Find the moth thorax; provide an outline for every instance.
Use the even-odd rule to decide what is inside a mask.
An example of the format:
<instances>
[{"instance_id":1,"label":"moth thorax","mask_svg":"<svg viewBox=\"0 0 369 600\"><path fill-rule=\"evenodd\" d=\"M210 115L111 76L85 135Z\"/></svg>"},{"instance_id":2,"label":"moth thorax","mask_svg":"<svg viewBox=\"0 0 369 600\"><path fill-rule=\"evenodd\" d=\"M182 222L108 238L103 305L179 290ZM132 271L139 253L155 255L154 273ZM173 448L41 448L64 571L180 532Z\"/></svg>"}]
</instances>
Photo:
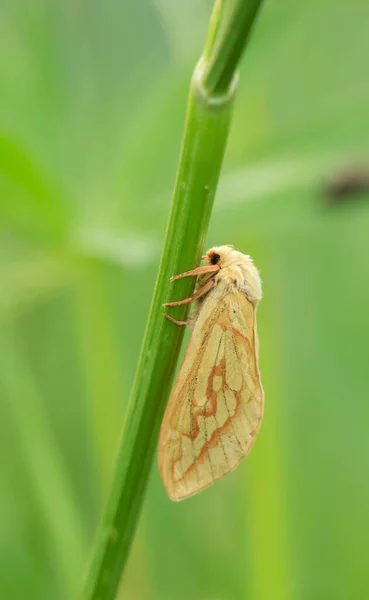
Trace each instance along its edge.
<instances>
[{"instance_id":1,"label":"moth thorax","mask_svg":"<svg viewBox=\"0 0 369 600\"><path fill-rule=\"evenodd\" d=\"M250 301L256 304L260 301L262 297L262 293L261 282L260 277L256 268L252 264L252 269L248 268L245 274L242 286L241 285L242 289L246 294Z\"/></svg>"}]
</instances>

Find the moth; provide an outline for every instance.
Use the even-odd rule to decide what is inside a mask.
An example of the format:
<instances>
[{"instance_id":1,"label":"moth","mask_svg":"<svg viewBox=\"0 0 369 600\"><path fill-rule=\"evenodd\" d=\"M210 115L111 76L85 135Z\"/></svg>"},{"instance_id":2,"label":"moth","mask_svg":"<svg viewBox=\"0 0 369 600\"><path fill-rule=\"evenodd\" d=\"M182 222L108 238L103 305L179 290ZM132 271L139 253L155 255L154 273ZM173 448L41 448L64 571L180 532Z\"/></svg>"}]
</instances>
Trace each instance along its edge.
<instances>
[{"instance_id":1,"label":"moth","mask_svg":"<svg viewBox=\"0 0 369 600\"><path fill-rule=\"evenodd\" d=\"M206 488L219 478L234 470L251 449L263 415L264 397L258 362L258 342L256 318L256 308L262 296L260 276L250 256L238 252L231 246L225 245L209 249L203 259L207 264L176 276L172 280L190 276L198 276L195 291L191 298L164 304L168 307L195 302L195 308L189 322L178 321L165 313L166 318L179 325L193 324L193 330L163 418L160 434L158 456L160 474L168 496L177 501L191 496Z\"/></svg>"}]
</instances>

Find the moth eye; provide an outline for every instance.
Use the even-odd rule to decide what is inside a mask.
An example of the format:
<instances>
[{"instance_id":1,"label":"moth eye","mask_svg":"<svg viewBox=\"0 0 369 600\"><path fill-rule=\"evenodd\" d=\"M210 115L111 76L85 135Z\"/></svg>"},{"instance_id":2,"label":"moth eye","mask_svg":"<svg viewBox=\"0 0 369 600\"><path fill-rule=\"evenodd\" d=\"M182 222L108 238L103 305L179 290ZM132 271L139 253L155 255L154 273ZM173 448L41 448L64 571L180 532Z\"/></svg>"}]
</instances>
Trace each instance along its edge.
<instances>
[{"instance_id":1,"label":"moth eye","mask_svg":"<svg viewBox=\"0 0 369 600\"><path fill-rule=\"evenodd\" d=\"M220 255L218 254L214 254L212 255L210 260L211 264L215 265L219 262L220 258Z\"/></svg>"}]
</instances>

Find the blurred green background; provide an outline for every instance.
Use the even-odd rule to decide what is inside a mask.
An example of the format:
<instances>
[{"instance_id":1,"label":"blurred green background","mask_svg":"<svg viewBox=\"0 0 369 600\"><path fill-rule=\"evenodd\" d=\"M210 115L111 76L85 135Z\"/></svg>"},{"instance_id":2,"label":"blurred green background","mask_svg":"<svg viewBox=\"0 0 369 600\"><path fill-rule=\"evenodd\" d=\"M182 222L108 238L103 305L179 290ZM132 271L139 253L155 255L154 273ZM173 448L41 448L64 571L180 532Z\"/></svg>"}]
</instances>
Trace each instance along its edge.
<instances>
[{"instance_id":1,"label":"blurred green background","mask_svg":"<svg viewBox=\"0 0 369 600\"><path fill-rule=\"evenodd\" d=\"M70 600L76 596L86 568L98 519L105 499L150 304L171 199L191 73L203 47L211 5L210 0L147 0L123 2L116 0L3 0L0 9L0 296L0 599ZM170 502L163 491L155 462L136 538L119 597L142 600L342 600L367 597L369 577L369 277L369 195L350 195L344 203L326 202L324 183L343 169L369 164L368 2L364 0L266 1L244 60L232 128L208 237L208 245L230 243L253 256L263 278L264 297L259 310L260 361L266 395L265 418L253 451L238 470L203 493L178 505Z\"/></svg>"}]
</instances>

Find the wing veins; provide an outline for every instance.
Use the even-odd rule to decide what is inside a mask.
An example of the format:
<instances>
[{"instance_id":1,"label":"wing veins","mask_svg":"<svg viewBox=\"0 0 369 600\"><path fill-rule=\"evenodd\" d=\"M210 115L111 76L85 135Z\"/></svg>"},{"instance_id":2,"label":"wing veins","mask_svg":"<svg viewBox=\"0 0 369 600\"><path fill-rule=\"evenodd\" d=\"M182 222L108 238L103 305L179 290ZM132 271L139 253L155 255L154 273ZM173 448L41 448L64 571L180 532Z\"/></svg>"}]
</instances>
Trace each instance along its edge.
<instances>
[{"instance_id":1,"label":"wing veins","mask_svg":"<svg viewBox=\"0 0 369 600\"><path fill-rule=\"evenodd\" d=\"M241 400L241 410L244 417L245 417L249 424L253 433L254 429L254 428L251 421L244 408L244 404ZM235 353L239 362L240 362L239 356L235 342L235 339L233 335L232 339ZM246 388L253 396L253 393L250 387L246 383ZM240 304L239 306L239 313L242 314L242 310L240 308Z\"/></svg>"},{"instance_id":2,"label":"wing veins","mask_svg":"<svg viewBox=\"0 0 369 600\"><path fill-rule=\"evenodd\" d=\"M222 390L224 402L228 415L228 416L231 426L232 431L235 438L240 449L243 451L242 445L237 435L234 427L233 420L232 420L229 408L224 389L224 386ZM226 366L225 364L222 370L223 371L222 375L225 380L225 374ZM236 352L236 355L239 362L239 358ZM242 402L241 404L241 409L242 407ZM237 399L236 397L236 401L237 403Z\"/></svg>"},{"instance_id":3,"label":"wing veins","mask_svg":"<svg viewBox=\"0 0 369 600\"><path fill-rule=\"evenodd\" d=\"M193 416L193 410L192 401L190 401L189 405L190 415L191 439L193 451L193 462L195 466L196 474L198 483L200 486L200 481L197 462L196 458L196 454L194 445L194 441L192 438ZM218 311L214 311L210 316L209 320L212 325L206 328L207 333L214 325L218 318ZM184 456L182 442L181 440L181 452L180 463L182 475L181 477L182 479L187 471L183 467L183 460ZM202 358L207 339L209 334L204 334L200 347L199 352L203 351L202 352ZM178 424L181 418L181 411L178 411L178 415L174 427L175 431L178 431ZM201 364L201 360L200 359L198 368L196 372L196 376L191 378L192 382L197 380L197 374ZM171 463L178 461L173 461L174 447L172 444L171 449ZM186 382L184 382L183 387L185 386Z\"/></svg>"},{"instance_id":4,"label":"wing veins","mask_svg":"<svg viewBox=\"0 0 369 600\"><path fill-rule=\"evenodd\" d=\"M217 416L216 410L213 416L214 416L214 418L217 430L219 442L222 449L227 466L229 468L228 458L225 450L222 438L220 431L219 423L216 414ZM215 367L218 359L219 355L220 348L224 333L222 333L218 346L217 352L213 366L213 368ZM212 470L212 474L213 476L213 472ZM208 402L207 400L206 405ZM210 457L209 460L210 462Z\"/></svg>"}]
</instances>

